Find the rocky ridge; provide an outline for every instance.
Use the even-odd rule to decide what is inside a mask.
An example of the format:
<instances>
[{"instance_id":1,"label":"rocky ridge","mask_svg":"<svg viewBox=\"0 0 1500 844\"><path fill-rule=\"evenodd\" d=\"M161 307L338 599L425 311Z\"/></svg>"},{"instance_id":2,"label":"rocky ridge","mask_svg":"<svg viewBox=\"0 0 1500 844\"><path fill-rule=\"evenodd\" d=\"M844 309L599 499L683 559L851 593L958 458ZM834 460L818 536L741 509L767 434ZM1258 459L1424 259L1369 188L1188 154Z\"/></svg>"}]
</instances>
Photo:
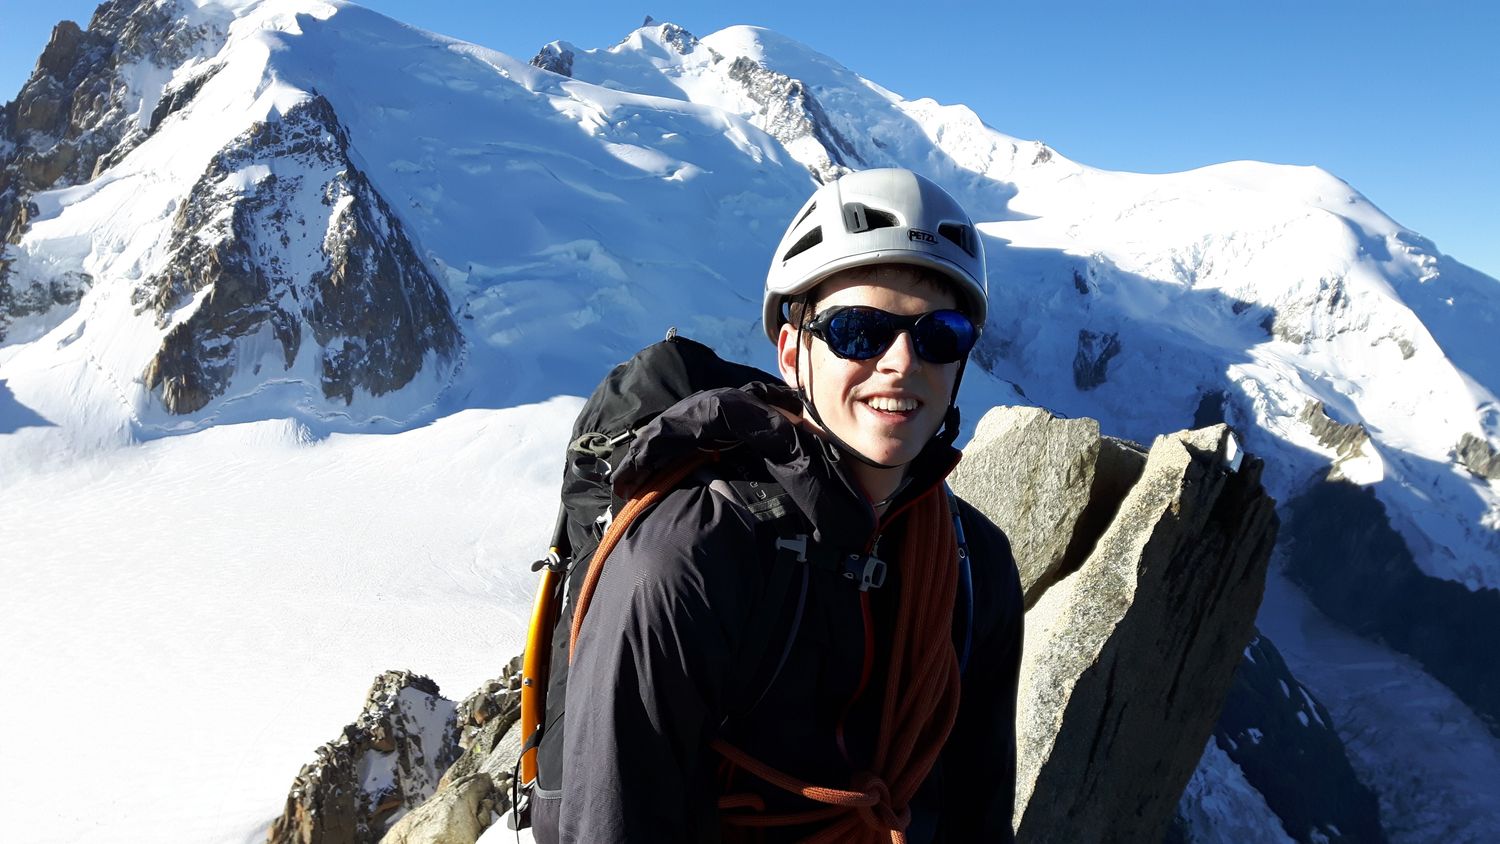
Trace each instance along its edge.
<instances>
[{"instance_id":1,"label":"rocky ridge","mask_svg":"<svg viewBox=\"0 0 1500 844\"><path fill-rule=\"evenodd\" d=\"M804 157L803 162L820 182L828 182L847 172L867 166L855 147L832 123L804 82L768 68L746 57L736 57L728 67L728 77L743 86L747 96L761 107L759 112L751 117L751 122L771 135L790 149L807 139L816 142L819 154L809 162Z\"/></svg>"},{"instance_id":2,"label":"rocky ridge","mask_svg":"<svg viewBox=\"0 0 1500 844\"><path fill-rule=\"evenodd\" d=\"M327 99L317 95L282 114L250 128L215 157L177 212L171 236L171 257L164 268L138 287L133 298L139 311L150 311L167 335L143 376L148 389L157 390L170 413L193 413L224 393L240 367L261 367L244 345L261 333L269 335L281 352L277 363L289 371L297 361L306 327L316 344L316 370L325 397L351 402L357 389L376 396L401 388L416 375L430 355L440 362L451 361L460 341L445 291L433 276L388 205L350 158L349 139Z\"/></svg>"},{"instance_id":3,"label":"rocky ridge","mask_svg":"<svg viewBox=\"0 0 1500 844\"><path fill-rule=\"evenodd\" d=\"M1459 463L1475 475L1490 480L1500 480L1500 451L1484 439L1466 432L1461 438L1455 449Z\"/></svg>"},{"instance_id":4,"label":"rocky ridge","mask_svg":"<svg viewBox=\"0 0 1500 844\"><path fill-rule=\"evenodd\" d=\"M273 822L267 839L274 844L333 844L337 842L377 842L391 821L425 802L438 788L439 778L457 757L458 731L455 706L440 695L438 686L426 677L403 671L391 671L376 677L360 715L332 741L317 749L315 761L305 765L295 778L282 815Z\"/></svg>"},{"instance_id":5,"label":"rocky ridge","mask_svg":"<svg viewBox=\"0 0 1500 844\"><path fill-rule=\"evenodd\" d=\"M58 280L13 279L3 249L20 241L38 212L30 196L42 191L86 183L123 158L155 129L155 122L142 126L136 117L142 103L157 95L157 91L135 89L131 71L141 65L167 71L210 51L222 34L208 24L188 22L173 0L111 0L98 6L86 31L70 20L57 24L31 75L16 97L0 111L0 259L0 342L13 319L76 303L93 281L86 274L72 273Z\"/></svg>"}]
</instances>

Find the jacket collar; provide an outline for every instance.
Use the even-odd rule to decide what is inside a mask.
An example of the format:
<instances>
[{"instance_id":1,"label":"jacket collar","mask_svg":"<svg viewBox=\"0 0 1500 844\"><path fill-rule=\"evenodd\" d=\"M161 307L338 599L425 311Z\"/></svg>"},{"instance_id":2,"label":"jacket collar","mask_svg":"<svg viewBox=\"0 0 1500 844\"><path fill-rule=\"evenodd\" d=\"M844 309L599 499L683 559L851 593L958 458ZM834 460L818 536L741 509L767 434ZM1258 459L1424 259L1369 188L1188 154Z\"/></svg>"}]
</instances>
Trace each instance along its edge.
<instances>
[{"instance_id":1,"label":"jacket collar","mask_svg":"<svg viewBox=\"0 0 1500 844\"><path fill-rule=\"evenodd\" d=\"M662 413L640 433L613 474L615 494L627 499L657 472L706 452L754 470L761 468L786 491L814 528L814 541L861 548L877 530L877 515L852 479L846 458L828 441L779 412L777 406L800 416L802 406L795 392L784 385L754 382L742 388L709 390L690 396ZM957 463L961 454L950 446L933 441L911 463L909 481L886 511L893 514L904 502L941 482Z\"/></svg>"}]
</instances>

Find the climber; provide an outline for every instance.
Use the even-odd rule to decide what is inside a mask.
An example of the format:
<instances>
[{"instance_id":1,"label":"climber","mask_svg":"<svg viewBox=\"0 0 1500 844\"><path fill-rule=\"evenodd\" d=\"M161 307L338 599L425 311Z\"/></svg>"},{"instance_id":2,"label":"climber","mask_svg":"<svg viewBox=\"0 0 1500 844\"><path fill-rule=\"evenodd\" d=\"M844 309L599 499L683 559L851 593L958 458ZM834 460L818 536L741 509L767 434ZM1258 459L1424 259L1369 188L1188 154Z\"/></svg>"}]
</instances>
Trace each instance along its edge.
<instances>
[{"instance_id":1,"label":"climber","mask_svg":"<svg viewBox=\"0 0 1500 844\"><path fill-rule=\"evenodd\" d=\"M765 284L762 317L784 384L761 383L697 393L669 408L641 431L611 475L619 508L580 600L566 691L561 787L532 795L532 817L539 842L778 841L986 842L1010 840L1015 777L1014 716L1023 622L1019 580L1006 537L990 521L949 492L943 480L959 460L957 395L965 365L986 320L987 286L982 240L962 207L934 183L903 169L851 173L819 188L797 213L776 250Z\"/></svg>"}]
</instances>

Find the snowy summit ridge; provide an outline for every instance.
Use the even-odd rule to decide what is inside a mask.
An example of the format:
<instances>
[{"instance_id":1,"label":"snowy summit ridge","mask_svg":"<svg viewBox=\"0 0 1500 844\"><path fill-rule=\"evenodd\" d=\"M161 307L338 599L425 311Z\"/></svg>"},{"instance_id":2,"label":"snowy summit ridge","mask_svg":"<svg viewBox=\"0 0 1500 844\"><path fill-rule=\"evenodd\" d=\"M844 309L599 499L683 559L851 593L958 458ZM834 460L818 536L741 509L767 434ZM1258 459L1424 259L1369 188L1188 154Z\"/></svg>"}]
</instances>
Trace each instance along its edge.
<instances>
[{"instance_id":1,"label":"snowy summit ridge","mask_svg":"<svg viewBox=\"0 0 1500 844\"><path fill-rule=\"evenodd\" d=\"M528 61L409 27L342 0L113 0L100 6L88 28L59 24L32 77L0 116L0 481L48 484L52 465L86 466L286 429L298 444L373 432L435 438L495 412L553 414L542 427L566 427L570 396L585 395L607 368L673 326L733 358L769 365L757 318L763 273L783 225L815 185L851 170L900 165L932 177L968 207L986 238L992 311L966 382L966 420L999 403L1034 403L1146 443L1161 432L1227 420L1266 463L1265 484L1283 503L1300 500L1331 474L1367 495L1402 551L1403 577L1370 574L1370 583L1455 587L1453 601L1477 608L1500 588L1500 283L1448 257L1324 169L1237 161L1164 176L1111 172L1076 163L1044 144L1000 134L966 106L902 97L811 48L764 28L737 25L699 38L676 24L650 22L603 50L554 41ZM534 465L511 467L538 499L553 497L552 453L537 449ZM1496 723L1500 701L1482 688L1463 699ZM482 454L452 474L458 487L481 475ZM1412 654L1440 679L1439 655ZM1401 641L1385 619L1371 635Z\"/></svg>"}]
</instances>

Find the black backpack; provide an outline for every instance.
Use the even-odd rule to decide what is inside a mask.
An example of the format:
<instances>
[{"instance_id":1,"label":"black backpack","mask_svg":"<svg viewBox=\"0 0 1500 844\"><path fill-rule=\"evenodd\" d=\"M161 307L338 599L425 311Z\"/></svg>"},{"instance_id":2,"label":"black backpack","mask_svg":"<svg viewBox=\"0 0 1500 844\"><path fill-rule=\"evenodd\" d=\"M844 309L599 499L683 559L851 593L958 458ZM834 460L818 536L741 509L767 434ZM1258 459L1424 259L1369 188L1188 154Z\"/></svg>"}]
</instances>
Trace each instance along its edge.
<instances>
[{"instance_id":1,"label":"black backpack","mask_svg":"<svg viewBox=\"0 0 1500 844\"><path fill-rule=\"evenodd\" d=\"M612 461L626 450L639 431L672 405L703 390L760 382L775 383L781 379L757 368L720 359L711 348L670 331L665 339L646 348L612 370L596 388L576 417L565 461L559 513L548 556L531 566L542 574L523 659L521 734L524 738L515 784L517 801L512 816L515 828L529 827L531 800L560 797L563 741L562 721L569 665L569 633L583 580L611 516L624 504L613 496L611 484ZM801 529L802 517L786 503L784 491L776 484L731 480L727 482L759 522L770 524L773 532L790 537ZM759 645L750 665L758 665L771 639L788 639L788 635L773 636L783 602L767 602L766 609L757 613L764 634L746 637ZM771 588L786 592L793 578L795 548L778 555ZM791 619L794 638L797 619ZM779 666L768 673L773 680Z\"/></svg>"}]
</instances>

